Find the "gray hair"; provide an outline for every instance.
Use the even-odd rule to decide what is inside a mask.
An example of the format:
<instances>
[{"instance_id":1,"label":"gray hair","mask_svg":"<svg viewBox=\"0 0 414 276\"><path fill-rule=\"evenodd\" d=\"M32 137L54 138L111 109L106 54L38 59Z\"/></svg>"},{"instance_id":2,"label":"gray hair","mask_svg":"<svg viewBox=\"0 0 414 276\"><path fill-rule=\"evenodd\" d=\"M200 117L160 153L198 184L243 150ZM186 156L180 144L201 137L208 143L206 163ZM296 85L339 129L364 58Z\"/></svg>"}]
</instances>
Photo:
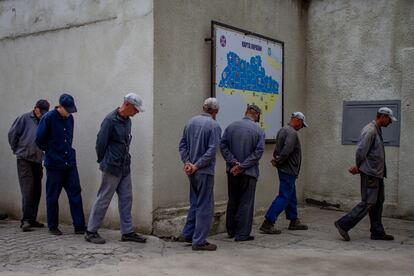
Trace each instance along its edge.
<instances>
[{"instance_id":1,"label":"gray hair","mask_svg":"<svg viewBox=\"0 0 414 276\"><path fill-rule=\"evenodd\" d=\"M209 110L219 110L219 104L217 99L212 97L210 97L206 99L203 104L203 108Z\"/></svg>"}]
</instances>

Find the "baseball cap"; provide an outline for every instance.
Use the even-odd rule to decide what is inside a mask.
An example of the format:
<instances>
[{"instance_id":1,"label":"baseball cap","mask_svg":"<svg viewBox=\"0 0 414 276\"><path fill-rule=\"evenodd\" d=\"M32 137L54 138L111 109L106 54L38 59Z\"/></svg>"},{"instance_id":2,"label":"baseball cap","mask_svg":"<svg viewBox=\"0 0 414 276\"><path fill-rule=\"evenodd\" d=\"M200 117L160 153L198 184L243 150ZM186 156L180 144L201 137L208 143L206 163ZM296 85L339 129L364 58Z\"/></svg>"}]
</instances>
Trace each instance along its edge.
<instances>
[{"instance_id":1,"label":"baseball cap","mask_svg":"<svg viewBox=\"0 0 414 276\"><path fill-rule=\"evenodd\" d=\"M134 93L128 93L124 98L124 100L131 104L135 106L136 109L140 112L144 112L145 110L143 106L143 102L142 98L138 95Z\"/></svg>"},{"instance_id":2,"label":"baseball cap","mask_svg":"<svg viewBox=\"0 0 414 276\"><path fill-rule=\"evenodd\" d=\"M261 110L257 105L253 104L248 104L247 106L247 110L251 109L260 114L263 112Z\"/></svg>"},{"instance_id":3,"label":"baseball cap","mask_svg":"<svg viewBox=\"0 0 414 276\"><path fill-rule=\"evenodd\" d=\"M42 115L49 111L50 105L48 101L43 99L41 99L36 102L35 107L39 108L40 111Z\"/></svg>"},{"instance_id":4,"label":"baseball cap","mask_svg":"<svg viewBox=\"0 0 414 276\"><path fill-rule=\"evenodd\" d=\"M291 118L297 118L301 120L302 120L304 127L308 127L308 125L305 121L305 116L302 112L296 111L298 112L293 112Z\"/></svg>"},{"instance_id":5,"label":"baseball cap","mask_svg":"<svg viewBox=\"0 0 414 276\"><path fill-rule=\"evenodd\" d=\"M392 120L393 121L399 121L396 119L397 118L393 116L393 112L390 108L386 107L382 107L378 109L377 113L382 114L388 115Z\"/></svg>"},{"instance_id":6,"label":"baseball cap","mask_svg":"<svg viewBox=\"0 0 414 276\"><path fill-rule=\"evenodd\" d=\"M204 101L203 106L203 107L208 109L219 110L219 103L217 99L212 97L208 98Z\"/></svg>"},{"instance_id":7,"label":"baseball cap","mask_svg":"<svg viewBox=\"0 0 414 276\"><path fill-rule=\"evenodd\" d=\"M59 99L59 104L65 108L65 110L69 113L73 113L77 112L77 109L75 104L74 99L71 95L64 93L66 94L62 94Z\"/></svg>"}]
</instances>

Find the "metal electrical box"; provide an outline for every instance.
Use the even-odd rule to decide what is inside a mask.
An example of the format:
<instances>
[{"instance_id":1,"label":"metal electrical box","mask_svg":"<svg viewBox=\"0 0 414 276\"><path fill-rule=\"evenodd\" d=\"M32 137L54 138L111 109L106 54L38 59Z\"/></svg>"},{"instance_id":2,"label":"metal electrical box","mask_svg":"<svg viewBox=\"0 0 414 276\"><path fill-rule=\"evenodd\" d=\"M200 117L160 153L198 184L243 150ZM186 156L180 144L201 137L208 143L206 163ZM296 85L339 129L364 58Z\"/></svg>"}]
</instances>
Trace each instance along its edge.
<instances>
[{"instance_id":1,"label":"metal electrical box","mask_svg":"<svg viewBox=\"0 0 414 276\"><path fill-rule=\"evenodd\" d=\"M400 114L401 100L387 100L385 101L344 101L343 106L342 138L342 145L350 145L357 144L362 128L367 124L375 119L377 111L380 107L386 106L390 108L393 112L398 121L394 122L387 127L382 129L383 137L385 146L399 146L400 140Z\"/></svg>"}]
</instances>

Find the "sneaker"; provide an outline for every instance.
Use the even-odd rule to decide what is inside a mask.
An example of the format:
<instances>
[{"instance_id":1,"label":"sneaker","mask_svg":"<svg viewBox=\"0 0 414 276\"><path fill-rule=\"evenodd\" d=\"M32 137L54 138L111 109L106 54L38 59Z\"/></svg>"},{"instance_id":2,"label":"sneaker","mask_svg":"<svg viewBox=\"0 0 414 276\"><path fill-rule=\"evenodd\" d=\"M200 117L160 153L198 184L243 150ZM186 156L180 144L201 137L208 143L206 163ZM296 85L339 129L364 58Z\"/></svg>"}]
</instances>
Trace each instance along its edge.
<instances>
[{"instance_id":1,"label":"sneaker","mask_svg":"<svg viewBox=\"0 0 414 276\"><path fill-rule=\"evenodd\" d=\"M266 219L265 220L262 224L260 228L259 228L262 233L267 234L281 234L281 231L275 228L273 223Z\"/></svg>"},{"instance_id":2,"label":"sneaker","mask_svg":"<svg viewBox=\"0 0 414 276\"><path fill-rule=\"evenodd\" d=\"M134 232L127 234L123 234L121 238L121 241L129 241L141 243L145 243L147 239L147 238L144 237Z\"/></svg>"},{"instance_id":3,"label":"sneaker","mask_svg":"<svg viewBox=\"0 0 414 276\"><path fill-rule=\"evenodd\" d=\"M302 222L298 219L294 220L292 220L289 225L288 230L308 230L308 226L301 223Z\"/></svg>"},{"instance_id":4,"label":"sneaker","mask_svg":"<svg viewBox=\"0 0 414 276\"><path fill-rule=\"evenodd\" d=\"M49 229L49 232L50 234L59 236L63 234L58 228L54 229Z\"/></svg>"},{"instance_id":5,"label":"sneaker","mask_svg":"<svg viewBox=\"0 0 414 276\"><path fill-rule=\"evenodd\" d=\"M371 239L374 240L394 240L394 237L392 235L386 234L385 233L381 235L372 235L371 233Z\"/></svg>"},{"instance_id":6,"label":"sneaker","mask_svg":"<svg viewBox=\"0 0 414 276\"><path fill-rule=\"evenodd\" d=\"M44 224L37 221L32 221L31 223L30 221L30 226L36 228L43 228L45 225Z\"/></svg>"},{"instance_id":7,"label":"sneaker","mask_svg":"<svg viewBox=\"0 0 414 276\"><path fill-rule=\"evenodd\" d=\"M192 243L192 237L186 237L182 235L180 235L177 239L177 240L175 241L180 242Z\"/></svg>"},{"instance_id":8,"label":"sneaker","mask_svg":"<svg viewBox=\"0 0 414 276\"><path fill-rule=\"evenodd\" d=\"M85 238L86 241L96 244L104 244L106 241L96 232L92 232L86 231Z\"/></svg>"},{"instance_id":9,"label":"sneaker","mask_svg":"<svg viewBox=\"0 0 414 276\"><path fill-rule=\"evenodd\" d=\"M199 245L193 245L192 248L193 251L215 251L217 250L217 246L214 244L213 244L206 242L205 244Z\"/></svg>"},{"instance_id":10,"label":"sneaker","mask_svg":"<svg viewBox=\"0 0 414 276\"><path fill-rule=\"evenodd\" d=\"M253 236L246 236L248 237L239 238L235 238L235 241L238 242L249 241L254 240L255 237Z\"/></svg>"},{"instance_id":11,"label":"sneaker","mask_svg":"<svg viewBox=\"0 0 414 276\"><path fill-rule=\"evenodd\" d=\"M337 220L334 224L337 229L339 233L345 241L350 241L350 237L347 231L343 230L339 224Z\"/></svg>"},{"instance_id":12,"label":"sneaker","mask_svg":"<svg viewBox=\"0 0 414 276\"><path fill-rule=\"evenodd\" d=\"M86 230L86 227L75 227L74 232L76 234L82 235L85 234Z\"/></svg>"},{"instance_id":13,"label":"sneaker","mask_svg":"<svg viewBox=\"0 0 414 276\"><path fill-rule=\"evenodd\" d=\"M0 213L0 220L4 220L9 217L8 216L8 215L3 213Z\"/></svg>"},{"instance_id":14,"label":"sneaker","mask_svg":"<svg viewBox=\"0 0 414 276\"><path fill-rule=\"evenodd\" d=\"M22 232L26 232L31 231L31 224L27 221L23 221L20 226L20 227L22 231Z\"/></svg>"}]
</instances>

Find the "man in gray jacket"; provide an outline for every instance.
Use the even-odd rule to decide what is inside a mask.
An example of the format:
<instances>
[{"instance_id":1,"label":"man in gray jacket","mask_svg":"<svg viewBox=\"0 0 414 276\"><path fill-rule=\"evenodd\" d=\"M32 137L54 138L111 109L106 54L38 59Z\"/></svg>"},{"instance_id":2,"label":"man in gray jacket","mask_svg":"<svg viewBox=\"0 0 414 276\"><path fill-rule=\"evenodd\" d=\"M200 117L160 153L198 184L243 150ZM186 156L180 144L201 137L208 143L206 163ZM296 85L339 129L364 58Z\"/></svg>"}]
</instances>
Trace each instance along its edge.
<instances>
[{"instance_id":1,"label":"man in gray jacket","mask_svg":"<svg viewBox=\"0 0 414 276\"><path fill-rule=\"evenodd\" d=\"M291 118L290 123L279 131L276 138L276 146L273 155L272 165L277 166L279 178L279 194L272 203L265 215L265 219L260 228L261 231L266 234L279 234L282 232L274 227L274 225L281 212L285 211L286 217L290 222L288 229L291 230L306 230L309 228L300 222L297 211L296 185L295 183L300 171L301 161L301 147L297 131L304 127L308 126L305 120L304 114L300 112L293 112Z\"/></svg>"},{"instance_id":2,"label":"man in gray jacket","mask_svg":"<svg viewBox=\"0 0 414 276\"><path fill-rule=\"evenodd\" d=\"M102 181L97 196L90 213L89 220L85 237L86 241L97 244L102 244L106 242L98 233L98 232L115 191L118 195L118 204L121 227L121 241L129 241L142 243L146 243L146 238L134 232L133 227L131 211L132 205L132 184L130 170L131 157L129 153L129 149L131 140L131 122L130 118L136 114L144 111L142 98L134 93L130 93L125 96L122 106L109 113L103 121L97 136L96 146L97 160L99 167L102 172Z\"/></svg>"},{"instance_id":3,"label":"man in gray jacket","mask_svg":"<svg viewBox=\"0 0 414 276\"><path fill-rule=\"evenodd\" d=\"M21 221L21 228L23 232L29 231L31 227L44 227L44 224L38 222L37 219L38 208L41 196L41 184L43 173L42 163L43 159L43 152L35 143L37 127L41 118L49 109L50 105L46 100L42 99L37 101L33 110L18 117L12 125L8 133L8 138L10 146L17 159L17 167L18 175L22 197L22 209L23 213Z\"/></svg>"},{"instance_id":4,"label":"man in gray jacket","mask_svg":"<svg viewBox=\"0 0 414 276\"><path fill-rule=\"evenodd\" d=\"M377 112L376 119L368 124L362 129L356 152L356 165L350 168L349 172L354 175L359 173L361 180L361 202L357 205L347 214L334 223L336 228L345 241L350 241L348 231L355 227L358 222L368 214L369 214L371 226L370 230L371 234L371 239L376 240L393 240L394 236L386 234L382 222L382 214L384 198L384 179L387 175L386 169L384 143L383 141L381 127L386 127L394 121L398 121L393 115L392 110L387 107L381 107Z\"/></svg>"},{"instance_id":5,"label":"man in gray jacket","mask_svg":"<svg viewBox=\"0 0 414 276\"><path fill-rule=\"evenodd\" d=\"M235 237L235 241L244 241L253 240L254 236L250 236L253 219L256 184L259 174L259 161L262 156L264 150L265 136L264 132L257 123L260 119L261 110L257 105L248 105L244 118L238 121L231 123L225 130L220 144L221 152L226 162L226 167L228 183L228 200L226 216L226 226L229 239Z\"/></svg>"}]
</instances>

